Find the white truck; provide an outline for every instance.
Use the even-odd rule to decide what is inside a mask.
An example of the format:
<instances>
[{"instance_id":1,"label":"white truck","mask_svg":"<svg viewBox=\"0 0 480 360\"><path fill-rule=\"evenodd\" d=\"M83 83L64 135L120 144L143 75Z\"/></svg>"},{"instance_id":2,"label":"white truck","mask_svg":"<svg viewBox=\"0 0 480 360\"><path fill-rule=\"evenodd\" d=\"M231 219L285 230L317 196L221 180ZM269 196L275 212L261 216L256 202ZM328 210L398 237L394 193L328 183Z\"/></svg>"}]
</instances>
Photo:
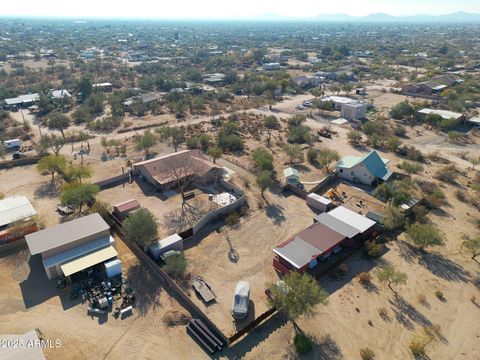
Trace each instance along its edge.
<instances>
[{"instance_id":1,"label":"white truck","mask_svg":"<svg viewBox=\"0 0 480 360\"><path fill-rule=\"evenodd\" d=\"M12 140L7 140L3 141L3 145L6 150L9 150L18 149L21 147L21 143L20 139L10 139Z\"/></svg>"}]
</instances>

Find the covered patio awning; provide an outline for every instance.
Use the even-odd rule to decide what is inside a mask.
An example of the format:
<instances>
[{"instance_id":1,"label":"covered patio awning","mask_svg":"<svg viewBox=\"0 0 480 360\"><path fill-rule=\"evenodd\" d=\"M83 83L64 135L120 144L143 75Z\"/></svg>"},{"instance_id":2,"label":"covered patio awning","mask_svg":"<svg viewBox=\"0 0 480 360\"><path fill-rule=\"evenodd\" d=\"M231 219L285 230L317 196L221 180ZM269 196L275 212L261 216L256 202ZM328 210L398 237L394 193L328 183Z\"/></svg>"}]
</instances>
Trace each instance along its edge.
<instances>
[{"instance_id":1,"label":"covered patio awning","mask_svg":"<svg viewBox=\"0 0 480 360\"><path fill-rule=\"evenodd\" d=\"M86 255L63 264L60 266L65 276L69 276L80 271L112 258L119 255L113 246L109 246L96 251L95 251Z\"/></svg>"}]
</instances>

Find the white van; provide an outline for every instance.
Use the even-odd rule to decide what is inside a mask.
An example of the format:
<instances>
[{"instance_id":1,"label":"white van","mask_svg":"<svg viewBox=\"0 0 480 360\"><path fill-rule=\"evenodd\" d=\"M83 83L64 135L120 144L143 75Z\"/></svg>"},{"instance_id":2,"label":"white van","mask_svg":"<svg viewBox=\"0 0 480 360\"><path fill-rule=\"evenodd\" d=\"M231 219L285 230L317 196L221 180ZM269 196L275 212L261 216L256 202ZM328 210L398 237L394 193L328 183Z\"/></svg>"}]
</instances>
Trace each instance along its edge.
<instances>
[{"instance_id":1,"label":"white van","mask_svg":"<svg viewBox=\"0 0 480 360\"><path fill-rule=\"evenodd\" d=\"M6 150L15 149L19 149L21 146L21 141L18 139L10 139L12 140L7 140L3 142L3 145Z\"/></svg>"}]
</instances>

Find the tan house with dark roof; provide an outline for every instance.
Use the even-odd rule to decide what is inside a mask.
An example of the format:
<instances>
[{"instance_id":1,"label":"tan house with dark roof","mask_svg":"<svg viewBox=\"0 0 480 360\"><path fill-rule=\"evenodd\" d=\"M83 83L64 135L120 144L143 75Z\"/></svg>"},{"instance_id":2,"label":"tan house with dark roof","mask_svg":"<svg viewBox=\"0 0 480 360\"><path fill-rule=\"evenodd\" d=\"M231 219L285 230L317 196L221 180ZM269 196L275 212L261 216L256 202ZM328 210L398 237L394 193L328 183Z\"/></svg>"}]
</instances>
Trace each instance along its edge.
<instances>
[{"instance_id":1,"label":"tan house with dark roof","mask_svg":"<svg viewBox=\"0 0 480 360\"><path fill-rule=\"evenodd\" d=\"M203 155L201 151L197 149L186 150L144 161L134 164L134 169L138 170L143 177L150 183L157 188L164 190L176 187L178 181L193 180L200 183L207 183L215 179L216 177L221 176L222 168L210 161Z\"/></svg>"}]
</instances>

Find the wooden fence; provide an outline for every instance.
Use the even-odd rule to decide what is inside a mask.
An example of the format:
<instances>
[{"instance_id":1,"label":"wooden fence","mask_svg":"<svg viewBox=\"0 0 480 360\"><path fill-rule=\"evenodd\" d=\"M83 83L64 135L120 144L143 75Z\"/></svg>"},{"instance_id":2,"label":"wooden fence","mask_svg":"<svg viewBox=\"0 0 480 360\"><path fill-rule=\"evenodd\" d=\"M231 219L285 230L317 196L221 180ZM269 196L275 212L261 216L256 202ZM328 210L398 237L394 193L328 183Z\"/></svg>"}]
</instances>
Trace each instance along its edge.
<instances>
[{"instance_id":1,"label":"wooden fence","mask_svg":"<svg viewBox=\"0 0 480 360\"><path fill-rule=\"evenodd\" d=\"M254 329L259 325L265 320L271 316L277 311L275 307L272 307L253 320L253 321L248 324L243 328L229 338L229 343L230 345L241 337Z\"/></svg>"}]
</instances>

